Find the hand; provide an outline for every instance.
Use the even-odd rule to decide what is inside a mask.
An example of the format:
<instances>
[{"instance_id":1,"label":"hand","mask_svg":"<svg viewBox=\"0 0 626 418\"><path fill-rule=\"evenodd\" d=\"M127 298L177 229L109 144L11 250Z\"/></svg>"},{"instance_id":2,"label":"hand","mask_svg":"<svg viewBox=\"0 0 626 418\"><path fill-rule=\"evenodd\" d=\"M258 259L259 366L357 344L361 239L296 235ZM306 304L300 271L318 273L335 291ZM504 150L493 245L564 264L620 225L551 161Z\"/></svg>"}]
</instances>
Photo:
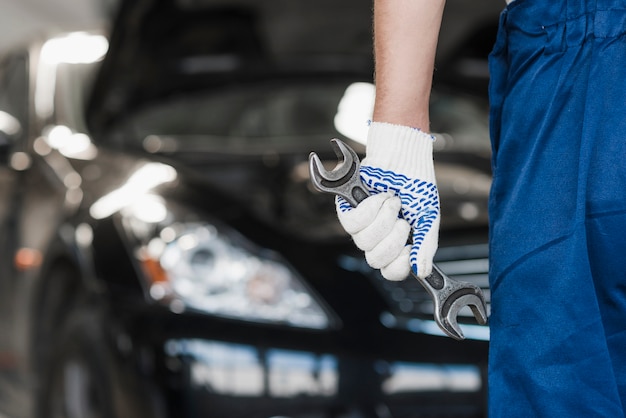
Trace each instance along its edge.
<instances>
[{"instance_id":1,"label":"hand","mask_svg":"<svg viewBox=\"0 0 626 418\"><path fill-rule=\"evenodd\" d=\"M361 178L372 194L353 209L343 198L337 198L337 213L342 226L352 236L357 247L364 251L368 263L371 267L380 269L383 276L390 280L402 280L408 275L410 267L419 277L427 277L432 271L432 260L437 249L440 218L439 198L435 179L432 155L432 137L416 129L402 126L374 122L370 128L366 157L361 164ZM406 245L409 235L413 243Z\"/></svg>"}]
</instances>

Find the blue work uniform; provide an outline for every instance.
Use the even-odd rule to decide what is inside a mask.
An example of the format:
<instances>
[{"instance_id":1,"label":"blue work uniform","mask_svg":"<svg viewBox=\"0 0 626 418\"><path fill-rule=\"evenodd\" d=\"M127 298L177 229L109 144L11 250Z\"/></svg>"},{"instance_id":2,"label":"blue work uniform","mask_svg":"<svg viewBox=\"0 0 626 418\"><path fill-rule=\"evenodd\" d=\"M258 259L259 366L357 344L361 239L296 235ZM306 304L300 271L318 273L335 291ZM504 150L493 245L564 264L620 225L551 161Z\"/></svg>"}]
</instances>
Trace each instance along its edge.
<instances>
[{"instance_id":1,"label":"blue work uniform","mask_svg":"<svg viewBox=\"0 0 626 418\"><path fill-rule=\"evenodd\" d=\"M626 406L626 0L515 0L502 11L497 41L490 58L491 128L494 176L490 201L490 278L492 295L491 336L489 375L490 417L623 417Z\"/></svg>"}]
</instances>

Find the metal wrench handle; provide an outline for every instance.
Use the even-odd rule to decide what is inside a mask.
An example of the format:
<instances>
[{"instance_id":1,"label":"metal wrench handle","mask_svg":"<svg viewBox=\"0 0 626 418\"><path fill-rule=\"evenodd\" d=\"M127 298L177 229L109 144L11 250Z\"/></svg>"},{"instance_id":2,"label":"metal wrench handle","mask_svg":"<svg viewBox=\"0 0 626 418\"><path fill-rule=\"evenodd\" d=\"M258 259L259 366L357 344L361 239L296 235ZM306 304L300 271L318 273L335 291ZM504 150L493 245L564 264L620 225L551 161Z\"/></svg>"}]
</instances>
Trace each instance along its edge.
<instances>
[{"instance_id":1,"label":"metal wrench handle","mask_svg":"<svg viewBox=\"0 0 626 418\"><path fill-rule=\"evenodd\" d=\"M434 303L434 318L439 327L449 336L458 340L465 339L457 321L457 315L464 306L470 307L478 323L483 324L487 323L486 305L482 291L479 287L471 283L454 281L447 276L434 264L433 272L425 278L419 278L411 268L411 273L430 294ZM355 151L343 142L337 139L331 139L336 155L342 159L333 171L325 170L318 156L314 152L309 155L311 180L315 188L323 192L338 195L346 199L354 208L369 195L369 190L362 184L359 171L360 161Z\"/></svg>"}]
</instances>

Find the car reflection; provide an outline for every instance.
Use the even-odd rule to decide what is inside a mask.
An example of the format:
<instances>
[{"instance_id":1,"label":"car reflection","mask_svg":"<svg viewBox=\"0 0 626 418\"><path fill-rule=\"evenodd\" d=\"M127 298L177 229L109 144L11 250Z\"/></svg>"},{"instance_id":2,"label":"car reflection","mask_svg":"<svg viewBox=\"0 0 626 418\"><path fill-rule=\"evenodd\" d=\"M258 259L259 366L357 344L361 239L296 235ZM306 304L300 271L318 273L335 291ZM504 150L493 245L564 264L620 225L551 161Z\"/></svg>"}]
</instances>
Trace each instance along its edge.
<instances>
[{"instance_id":1,"label":"car reflection","mask_svg":"<svg viewBox=\"0 0 626 418\"><path fill-rule=\"evenodd\" d=\"M146 219L150 222L158 222L163 220L165 216L165 211L162 205L159 201L148 195L148 192L160 185L173 182L177 177L177 173L175 169L168 165L160 163L147 163L136 170L121 187L105 195L99 199L90 207L90 215L96 219L101 219L111 215L121 209L134 206L133 213L137 214L142 219Z\"/></svg>"},{"instance_id":2,"label":"car reflection","mask_svg":"<svg viewBox=\"0 0 626 418\"><path fill-rule=\"evenodd\" d=\"M90 64L102 60L108 49L108 41L105 36L83 32L75 32L66 35L53 38L47 41L41 48L41 57L37 72L37 88L35 92L35 110L40 117L45 118L52 116L55 108L54 98L57 87L57 70L60 65L69 64Z\"/></svg>"},{"instance_id":3,"label":"car reflection","mask_svg":"<svg viewBox=\"0 0 626 418\"><path fill-rule=\"evenodd\" d=\"M279 398L302 397L336 397L340 389L342 368L340 359L334 355L299 351L275 349L262 350L255 346L197 339L176 339L165 342L165 352L170 358L183 361L189 369L189 384L197 389L200 388L219 395L253 397L268 396ZM414 393L439 391L450 392L478 392L482 386L479 368L473 365L433 364L405 362L389 362L379 360L371 363L372 369L378 376L380 384L379 391L385 396L406 395Z\"/></svg>"}]
</instances>

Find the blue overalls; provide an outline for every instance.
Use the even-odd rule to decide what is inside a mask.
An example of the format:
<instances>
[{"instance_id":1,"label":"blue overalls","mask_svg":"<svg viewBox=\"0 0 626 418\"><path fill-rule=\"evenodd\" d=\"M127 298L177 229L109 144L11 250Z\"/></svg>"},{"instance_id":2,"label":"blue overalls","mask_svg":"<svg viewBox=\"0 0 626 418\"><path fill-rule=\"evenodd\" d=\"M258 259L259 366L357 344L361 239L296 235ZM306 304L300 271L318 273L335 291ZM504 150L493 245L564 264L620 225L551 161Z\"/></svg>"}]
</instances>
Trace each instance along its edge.
<instances>
[{"instance_id":1,"label":"blue overalls","mask_svg":"<svg viewBox=\"0 0 626 418\"><path fill-rule=\"evenodd\" d=\"M626 0L516 0L502 12L497 42L490 57L491 84L490 89L494 179L490 203L490 277L492 293L491 340L489 374L490 417L621 417L626 407Z\"/></svg>"}]
</instances>

